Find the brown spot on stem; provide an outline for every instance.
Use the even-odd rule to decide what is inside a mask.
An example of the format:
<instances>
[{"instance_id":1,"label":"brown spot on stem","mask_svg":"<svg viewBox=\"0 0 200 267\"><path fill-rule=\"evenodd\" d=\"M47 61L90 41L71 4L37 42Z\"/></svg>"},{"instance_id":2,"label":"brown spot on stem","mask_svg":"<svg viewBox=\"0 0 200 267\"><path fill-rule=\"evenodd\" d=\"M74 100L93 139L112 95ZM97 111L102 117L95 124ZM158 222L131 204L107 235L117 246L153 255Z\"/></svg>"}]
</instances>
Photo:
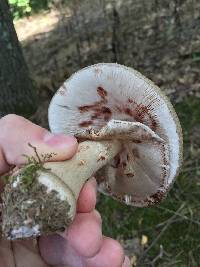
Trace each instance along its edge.
<instances>
[{"instance_id":1,"label":"brown spot on stem","mask_svg":"<svg viewBox=\"0 0 200 267\"><path fill-rule=\"evenodd\" d=\"M85 151L91 147L88 145L86 146L82 144L82 146L81 144L78 148L78 151L76 152Z\"/></svg>"},{"instance_id":2,"label":"brown spot on stem","mask_svg":"<svg viewBox=\"0 0 200 267\"><path fill-rule=\"evenodd\" d=\"M78 164L80 166L81 166L85 165L86 161L84 160L80 160Z\"/></svg>"},{"instance_id":3,"label":"brown spot on stem","mask_svg":"<svg viewBox=\"0 0 200 267\"><path fill-rule=\"evenodd\" d=\"M100 156L97 161L98 162L101 160L105 160L107 158L104 156Z\"/></svg>"}]
</instances>

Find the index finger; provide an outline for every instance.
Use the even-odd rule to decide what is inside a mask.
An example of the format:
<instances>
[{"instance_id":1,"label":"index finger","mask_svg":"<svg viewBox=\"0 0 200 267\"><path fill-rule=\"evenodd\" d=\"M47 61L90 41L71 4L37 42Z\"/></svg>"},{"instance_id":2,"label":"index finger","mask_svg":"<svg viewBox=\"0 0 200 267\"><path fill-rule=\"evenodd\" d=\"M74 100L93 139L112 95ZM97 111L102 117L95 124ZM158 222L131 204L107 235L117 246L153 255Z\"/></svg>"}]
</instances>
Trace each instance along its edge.
<instances>
[{"instance_id":1,"label":"index finger","mask_svg":"<svg viewBox=\"0 0 200 267\"><path fill-rule=\"evenodd\" d=\"M35 157L35 152L32 147L34 147L37 149L37 153L41 156L47 154L52 154L51 161L61 161L66 160L72 157L75 153L77 149L77 142L75 138L71 136L59 135L55 135L49 132L45 129L29 121L22 117L12 114L10 114L0 119L0 175L2 175L10 170L11 166L19 166L27 163L27 159L23 155ZM33 145L31 148L29 144ZM2 187L1 182L0 183L0 187Z\"/></svg>"}]
</instances>

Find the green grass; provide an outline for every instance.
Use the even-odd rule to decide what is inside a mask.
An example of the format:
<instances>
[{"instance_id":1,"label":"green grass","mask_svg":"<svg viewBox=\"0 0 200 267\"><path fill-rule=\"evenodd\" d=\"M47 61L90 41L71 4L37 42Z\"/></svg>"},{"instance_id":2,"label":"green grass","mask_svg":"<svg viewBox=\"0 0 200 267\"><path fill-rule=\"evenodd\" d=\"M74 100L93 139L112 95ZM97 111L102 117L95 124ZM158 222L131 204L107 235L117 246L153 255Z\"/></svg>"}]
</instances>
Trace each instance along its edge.
<instances>
[{"instance_id":1,"label":"green grass","mask_svg":"<svg viewBox=\"0 0 200 267\"><path fill-rule=\"evenodd\" d=\"M11 12L14 19L16 20L23 17L29 16L42 10L47 10L51 1L52 0L8 0L10 7Z\"/></svg>"},{"instance_id":2,"label":"green grass","mask_svg":"<svg viewBox=\"0 0 200 267\"><path fill-rule=\"evenodd\" d=\"M143 234L148 236L148 246L138 261L138 266L191 266L191 267L200 266L200 171L199 167L200 155L200 149L191 138L193 133L194 126L200 124L200 107L199 100L194 97L189 97L183 102L176 105L175 108L178 114L183 129L184 145L184 162L182 170L167 198L158 206L150 208L137 208L125 206L111 199L101 195L100 201L98 205L98 209L101 213L103 218L103 228L104 234L116 238L130 239L136 237L141 237ZM161 258L155 261L153 265L153 260L159 253L161 244L164 252Z\"/></svg>"}]
</instances>

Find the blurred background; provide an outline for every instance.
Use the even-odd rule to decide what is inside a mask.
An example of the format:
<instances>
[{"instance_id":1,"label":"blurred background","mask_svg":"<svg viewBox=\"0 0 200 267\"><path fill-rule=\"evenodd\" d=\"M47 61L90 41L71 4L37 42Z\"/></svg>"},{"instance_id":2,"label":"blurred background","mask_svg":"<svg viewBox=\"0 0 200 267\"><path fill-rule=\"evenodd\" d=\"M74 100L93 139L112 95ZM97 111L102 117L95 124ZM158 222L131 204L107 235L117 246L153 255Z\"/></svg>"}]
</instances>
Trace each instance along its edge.
<instances>
[{"instance_id":1,"label":"blurred background","mask_svg":"<svg viewBox=\"0 0 200 267\"><path fill-rule=\"evenodd\" d=\"M161 205L151 208L140 208L126 207L101 195L98 200L98 210L102 213L104 234L118 239L123 245L132 262L132 266L189 266L193 267L200 266L200 0L194 0L49 0L9 0L10 7L5 0L0 0L0 114L14 113L21 114L48 129L47 112L49 103L52 97L61 84L74 72L85 66L100 62L117 62L134 68L155 82L170 98L177 112L183 128L184 144L184 161L182 171L167 198Z\"/></svg>"}]
</instances>

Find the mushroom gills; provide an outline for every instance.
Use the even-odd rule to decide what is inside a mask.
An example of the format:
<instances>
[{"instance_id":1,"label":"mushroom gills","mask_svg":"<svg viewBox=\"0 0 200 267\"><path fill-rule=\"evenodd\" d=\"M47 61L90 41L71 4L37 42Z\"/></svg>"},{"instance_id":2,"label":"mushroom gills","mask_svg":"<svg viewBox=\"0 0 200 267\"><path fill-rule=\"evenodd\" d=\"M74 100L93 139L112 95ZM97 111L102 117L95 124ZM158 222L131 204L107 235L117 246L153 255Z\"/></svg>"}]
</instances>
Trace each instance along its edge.
<instances>
[{"instance_id":1,"label":"mushroom gills","mask_svg":"<svg viewBox=\"0 0 200 267\"><path fill-rule=\"evenodd\" d=\"M80 141L87 140L112 140L117 132L119 141L124 144L121 151L101 173L109 169L109 175L98 175L99 185L100 191L109 195L118 200L126 203L125 199L128 199L128 204L136 206L148 206L160 202L165 196L178 173L181 165L182 155L182 136L180 124L175 111L167 98L154 83L135 70L122 65L111 63L100 63L84 68L73 75L63 84L54 97L49 108L49 122L51 130L56 133L74 134ZM132 165L125 163L128 161L132 162ZM119 168L114 167L118 162ZM148 127L148 131L144 133L146 127ZM138 123L130 126L133 122ZM131 136L132 140L129 139L131 130ZM130 132L128 127L132 127ZM123 186L120 186L120 180Z\"/></svg>"},{"instance_id":2,"label":"mushroom gills","mask_svg":"<svg viewBox=\"0 0 200 267\"><path fill-rule=\"evenodd\" d=\"M126 204L141 207L157 204L164 198L179 172L182 159L182 136L180 123L172 106L166 97L155 84L138 72L130 68L114 63L100 63L83 69L77 72L64 82L51 101L49 108L49 125L52 132L77 136L79 143L78 150L72 159L62 162L49 162L44 164L44 168L50 171L43 173L39 171L29 195L23 189L23 184L19 178L5 187L5 192L3 196L3 231L7 237L12 239L34 235L46 234L51 232L60 231L72 222L76 211L76 204L81 188L92 175L96 175L100 191ZM37 207L33 206L33 213L29 207L29 198L33 198L38 203L44 216L37 216ZM17 212L13 212L13 197L17 195L18 207ZM39 188L37 195L34 188ZM31 229L26 229L28 223Z\"/></svg>"}]
</instances>

